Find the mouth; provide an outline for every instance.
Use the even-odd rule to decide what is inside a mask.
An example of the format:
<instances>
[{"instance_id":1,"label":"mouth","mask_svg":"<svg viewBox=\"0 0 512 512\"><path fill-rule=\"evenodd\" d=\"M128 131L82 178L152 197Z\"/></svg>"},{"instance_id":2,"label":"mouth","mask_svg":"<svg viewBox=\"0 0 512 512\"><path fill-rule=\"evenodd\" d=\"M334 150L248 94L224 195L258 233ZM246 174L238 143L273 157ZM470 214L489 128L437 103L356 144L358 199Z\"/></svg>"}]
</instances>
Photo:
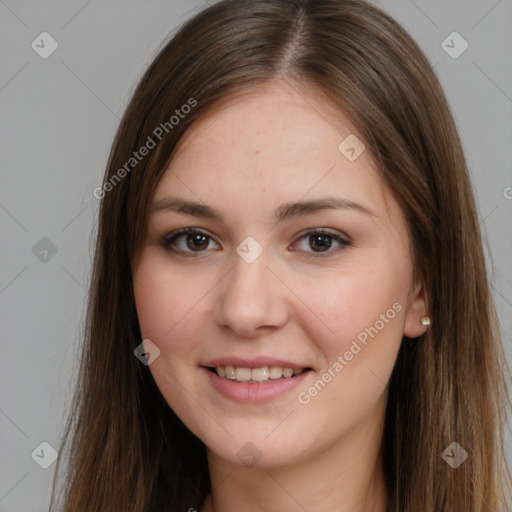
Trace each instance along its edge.
<instances>
[{"instance_id":1,"label":"mouth","mask_svg":"<svg viewBox=\"0 0 512 512\"><path fill-rule=\"evenodd\" d=\"M293 379L306 372L312 371L311 367L300 368L296 368L276 366L264 366L255 368L227 365L228 366L204 367L219 377L228 380L250 384L260 384L288 379Z\"/></svg>"},{"instance_id":2,"label":"mouth","mask_svg":"<svg viewBox=\"0 0 512 512\"><path fill-rule=\"evenodd\" d=\"M305 384L314 371L311 367L264 365L264 362L244 362L252 366L235 366L226 362L209 363L201 367L210 385L220 394L233 401L252 405L264 403L280 398L285 399L296 388ZM214 367L209 364L216 364Z\"/></svg>"},{"instance_id":3,"label":"mouth","mask_svg":"<svg viewBox=\"0 0 512 512\"><path fill-rule=\"evenodd\" d=\"M306 363L262 354L257 356L244 354L224 356L202 362L200 367L207 378L207 382L221 395L238 403L253 404L258 404L278 399L286 400L294 389L305 384L315 372L314 368Z\"/></svg>"}]
</instances>

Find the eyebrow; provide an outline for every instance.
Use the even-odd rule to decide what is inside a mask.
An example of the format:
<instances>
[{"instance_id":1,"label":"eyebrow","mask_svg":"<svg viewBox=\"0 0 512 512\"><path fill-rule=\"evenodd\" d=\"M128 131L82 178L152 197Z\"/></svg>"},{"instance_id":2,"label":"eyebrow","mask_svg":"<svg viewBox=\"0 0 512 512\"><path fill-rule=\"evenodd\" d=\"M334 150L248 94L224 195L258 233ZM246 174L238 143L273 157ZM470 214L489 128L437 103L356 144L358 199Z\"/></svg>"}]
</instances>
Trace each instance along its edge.
<instances>
[{"instance_id":1,"label":"eyebrow","mask_svg":"<svg viewBox=\"0 0 512 512\"><path fill-rule=\"evenodd\" d=\"M276 223L298 217L316 213L326 210L352 210L373 217L379 217L376 213L369 208L363 205L344 198L332 197L327 197L320 199L285 203L276 209L274 215L274 219ZM160 211L167 210L208 219L216 220L224 223L224 219L221 213L209 206L196 202L172 197L168 197L157 201L150 206L150 213L152 214Z\"/></svg>"}]
</instances>

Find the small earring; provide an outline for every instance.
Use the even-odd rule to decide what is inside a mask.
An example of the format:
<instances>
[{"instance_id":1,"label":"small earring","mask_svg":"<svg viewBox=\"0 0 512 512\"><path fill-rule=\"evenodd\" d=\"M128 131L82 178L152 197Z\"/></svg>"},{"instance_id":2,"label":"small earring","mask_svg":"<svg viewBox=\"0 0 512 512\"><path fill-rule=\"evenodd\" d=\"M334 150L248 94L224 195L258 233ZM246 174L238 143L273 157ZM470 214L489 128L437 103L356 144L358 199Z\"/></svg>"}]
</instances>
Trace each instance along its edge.
<instances>
[{"instance_id":1,"label":"small earring","mask_svg":"<svg viewBox=\"0 0 512 512\"><path fill-rule=\"evenodd\" d=\"M429 316L422 316L420 320L421 325L426 326L427 326L431 325L431 321Z\"/></svg>"}]
</instances>

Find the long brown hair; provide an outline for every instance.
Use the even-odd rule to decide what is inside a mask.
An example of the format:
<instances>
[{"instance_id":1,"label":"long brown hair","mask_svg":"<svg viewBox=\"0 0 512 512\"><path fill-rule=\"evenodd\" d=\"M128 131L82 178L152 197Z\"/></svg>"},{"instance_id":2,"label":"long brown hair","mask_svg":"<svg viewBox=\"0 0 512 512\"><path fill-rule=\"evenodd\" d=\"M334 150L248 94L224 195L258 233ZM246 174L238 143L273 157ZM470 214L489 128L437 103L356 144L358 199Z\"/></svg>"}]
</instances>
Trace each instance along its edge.
<instances>
[{"instance_id":1,"label":"long brown hair","mask_svg":"<svg viewBox=\"0 0 512 512\"><path fill-rule=\"evenodd\" d=\"M148 369L133 354L142 340L134 302L132 274L145 234L148 204L180 138L195 121L225 100L241 95L270 80L284 80L297 87L310 86L356 127L407 218L414 255L415 276L425 284L433 324L424 336L403 340L389 384L389 398L384 436L384 465L393 512L492 512L506 510L511 479L504 455L503 431L510 402L506 385L507 365L488 281L474 197L459 136L441 86L424 54L403 28L377 8L361 0L224 0L203 10L184 25L160 51L140 81L122 119L113 144L101 190L96 195L102 198L80 370L56 469L50 511L57 499L56 485L60 464L66 464L61 511L72 512L184 511L193 508L199 510L210 487L205 445L186 428L164 400ZM467 451L468 459L455 470L443 460L442 453L454 441ZM70 439L69 453L63 457Z\"/></svg>"}]
</instances>

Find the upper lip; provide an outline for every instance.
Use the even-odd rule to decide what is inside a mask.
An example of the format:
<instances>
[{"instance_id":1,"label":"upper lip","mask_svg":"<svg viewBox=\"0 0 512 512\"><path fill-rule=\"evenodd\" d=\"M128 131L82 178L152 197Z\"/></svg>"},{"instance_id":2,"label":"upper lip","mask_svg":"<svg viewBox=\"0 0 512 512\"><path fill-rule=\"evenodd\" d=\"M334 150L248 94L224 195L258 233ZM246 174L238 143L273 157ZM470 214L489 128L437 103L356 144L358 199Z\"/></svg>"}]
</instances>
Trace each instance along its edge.
<instances>
[{"instance_id":1,"label":"upper lip","mask_svg":"<svg viewBox=\"0 0 512 512\"><path fill-rule=\"evenodd\" d=\"M299 369L311 368L306 364L300 364L277 358L262 356L251 358L243 357L227 356L209 360L201 365L205 367L212 368L220 366L223 367L229 366L251 368L259 368L267 366L276 366L284 368Z\"/></svg>"}]
</instances>

